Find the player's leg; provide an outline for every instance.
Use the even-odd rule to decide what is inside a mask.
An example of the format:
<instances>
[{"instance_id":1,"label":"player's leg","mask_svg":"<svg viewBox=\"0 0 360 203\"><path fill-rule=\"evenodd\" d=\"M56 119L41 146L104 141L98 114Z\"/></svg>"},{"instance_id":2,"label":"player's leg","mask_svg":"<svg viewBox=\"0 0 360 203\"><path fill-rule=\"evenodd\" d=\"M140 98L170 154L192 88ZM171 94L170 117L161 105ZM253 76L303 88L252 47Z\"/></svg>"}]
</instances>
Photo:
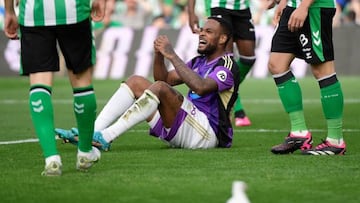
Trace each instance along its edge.
<instances>
[{"instance_id":1,"label":"player's leg","mask_svg":"<svg viewBox=\"0 0 360 203\"><path fill-rule=\"evenodd\" d=\"M299 47L298 42L299 37L294 33L289 31L287 23L290 16L294 9L295 8L286 7L283 12L277 29L273 37L271 50L268 67L271 74L272 74L277 87L279 96L285 110L288 114L290 121L291 128L290 132L283 143L275 146L270 150L276 154L280 154L291 153L298 149L302 149L303 150L311 148L312 140L311 134L307 128L304 116L301 90L298 82L289 68L291 63L296 56L300 54L301 47Z\"/></svg>"},{"instance_id":2,"label":"player's leg","mask_svg":"<svg viewBox=\"0 0 360 203\"><path fill-rule=\"evenodd\" d=\"M52 32L45 27L40 28L32 27L26 27L20 26L21 36L21 59L22 67L21 74L29 75L30 83L30 90L29 101L30 113L35 131L39 141L45 160L45 169L42 174L43 175L48 176L61 175L61 159L57 150L54 129L54 114L51 94L52 96L52 89L53 71L59 70L58 57L55 36L52 35Z\"/></svg>"},{"instance_id":3,"label":"player's leg","mask_svg":"<svg viewBox=\"0 0 360 203\"><path fill-rule=\"evenodd\" d=\"M309 150L305 152L305 154L322 155L335 155L337 154L342 155L346 152L346 147L345 142L343 138L342 128L343 124L342 122L343 118L343 109L344 105L343 100L343 94L342 89L340 83L337 78L334 67L334 61L329 61L331 62L326 62L320 65L313 66L313 72L318 81L320 89L322 107L326 121L327 125L327 136L325 140L314 149Z\"/></svg>"},{"instance_id":4,"label":"player's leg","mask_svg":"<svg viewBox=\"0 0 360 203\"><path fill-rule=\"evenodd\" d=\"M157 95L156 95L148 89L152 84L150 81L140 76L132 76L125 82L129 89L132 93L136 99L134 103L131 106L124 110L124 112L116 122L104 129L94 134L94 140L99 140L105 143L110 143L130 128L140 122L145 120L154 113L157 109L160 102Z\"/></svg>"},{"instance_id":5,"label":"player's leg","mask_svg":"<svg viewBox=\"0 0 360 203\"><path fill-rule=\"evenodd\" d=\"M188 99L184 98L180 109L178 110L175 118L171 125L166 127L164 125L163 119L158 111L148 123L150 127L150 135L157 137L162 140L168 143L171 147L191 149L204 149L213 148L218 146L219 142L215 133L212 128L206 115L197 108L188 100ZM178 102L180 102L182 97L180 95ZM168 114L174 114L173 112L170 108L171 113ZM168 113L162 113L167 115Z\"/></svg>"},{"instance_id":6,"label":"player's leg","mask_svg":"<svg viewBox=\"0 0 360 203\"><path fill-rule=\"evenodd\" d=\"M93 38L91 25L88 19L79 23L70 25L58 26L57 29L58 42L67 65L69 78L73 89L73 106L79 135L77 162L76 167L80 170L85 170L89 168L100 159L100 153L97 149L92 147L92 138L94 131L94 123L96 116L97 103L92 81L93 66L95 63L95 46L93 43Z\"/></svg>"},{"instance_id":7,"label":"player's leg","mask_svg":"<svg viewBox=\"0 0 360 203\"><path fill-rule=\"evenodd\" d=\"M255 51L255 40L247 40L239 39L235 41L239 54L239 59L237 62L238 65L240 69L240 84L244 80L254 64L256 60Z\"/></svg>"},{"instance_id":8,"label":"player's leg","mask_svg":"<svg viewBox=\"0 0 360 203\"><path fill-rule=\"evenodd\" d=\"M248 73L251 69L256 60L255 51L255 41L253 40L247 40L238 39L236 42L237 48L239 52L239 59L237 62L240 72L240 85L246 77ZM244 109L242 104L240 94L241 96L241 92L240 92L234 106L235 126L247 126L251 125L250 119L247 116Z\"/></svg>"},{"instance_id":9,"label":"player's leg","mask_svg":"<svg viewBox=\"0 0 360 203\"><path fill-rule=\"evenodd\" d=\"M104 140L108 142L112 141L129 129L140 122L145 120L150 121L157 111L159 111L161 115L164 127L170 127L173 123L178 111L182 105L183 96L178 92L166 83L161 81L158 81L152 84L147 80L138 76L129 78L126 82L127 84L133 92L137 99L133 105L129 107L119 119L113 124L107 128L99 132ZM147 85L149 88L144 89Z\"/></svg>"},{"instance_id":10,"label":"player's leg","mask_svg":"<svg viewBox=\"0 0 360 203\"><path fill-rule=\"evenodd\" d=\"M120 86L111 97L100 112L96 118L94 128L94 132L97 132L102 130L109 126L117 119L133 104L135 100L135 96L126 83L121 83ZM70 143L78 145L78 135L79 133L77 128L72 128L69 130L62 129L60 128L56 128L55 131L58 135L60 137L64 140L65 143ZM95 146L104 151L109 151L111 147L109 143L96 136L97 134L95 133L93 137L92 145Z\"/></svg>"},{"instance_id":11,"label":"player's leg","mask_svg":"<svg viewBox=\"0 0 360 203\"><path fill-rule=\"evenodd\" d=\"M334 62L334 54L332 38L332 18L335 12L335 9L327 8L314 8L309 11L310 33L318 33L318 35L312 37L310 45L312 46L312 51L307 54L312 56L308 62L312 64L312 73L318 81L320 89L322 107L327 124L327 136L325 140L314 149L306 151L305 154L322 155L343 155L347 149L343 137L342 131L343 109L344 106L343 101L343 94L340 83L337 79ZM310 39L311 35L309 33L306 37Z\"/></svg>"},{"instance_id":12,"label":"player's leg","mask_svg":"<svg viewBox=\"0 0 360 203\"><path fill-rule=\"evenodd\" d=\"M78 145L78 156L77 169L84 170L89 168L96 162L100 159L100 154L98 150L92 147L92 138L94 131L94 123L96 116L96 108L97 110L96 98L93 86L91 82L86 82L80 85L79 82L82 81L87 80L91 78L92 72L91 68L84 72L79 74L74 75L71 70L68 71L70 79L73 85L73 105L75 117L77 125ZM79 80L73 78L78 78Z\"/></svg>"},{"instance_id":13,"label":"player's leg","mask_svg":"<svg viewBox=\"0 0 360 203\"><path fill-rule=\"evenodd\" d=\"M255 51L255 29L252 23L251 18L252 18L251 14L250 9L244 9L246 10L233 11L232 17L233 31L234 32L233 37L239 54L239 58L237 62L240 72L240 84L242 83L251 69L256 60ZM235 119L235 126L247 126L252 125L244 110L241 100L241 93L240 91L234 107Z\"/></svg>"},{"instance_id":14,"label":"player's leg","mask_svg":"<svg viewBox=\"0 0 360 203\"><path fill-rule=\"evenodd\" d=\"M272 152L278 154L291 153L298 149L307 149L311 148L312 139L310 133L307 128L304 116L302 98L302 94L300 86L298 82L292 72L288 68L291 62L294 58L294 55L287 53L271 53L269 61L269 69L272 74L277 87L279 96L283 106L285 110L288 114L290 119L291 129L289 134L284 143L277 145L272 148Z\"/></svg>"},{"instance_id":15,"label":"player's leg","mask_svg":"<svg viewBox=\"0 0 360 203\"><path fill-rule=\"evenodd\" d=\"M89 69L83 72L75 74L70 70L68 70L69 77L73 86L73 105L77 126L79 133L79 142L78 146L80 151L89 152L92 148L90 144L94 130L94 123L96 115L96 98L93 86L91 81L92 69Z\"/></svg>"},{"instance_id":16,"label":"player's leg","mask_svg":"<svg viewBox=\"0 0 360 203\"><path fill-rule=\"evenodd\" d=\"M122 83L118 89L110 99L105 106L98 116L95 121L95 126L92 145L97 147L102 150L109 151L111 143L119 134L117 130L118 125L113 124L115 125L109 126L117 119L134 103L136 98L140 97L144 90L148 88L151 84L151 82L144 78L139 76L130 76L126 82ZM66 130L57 128L56 131L58 135L66 141L77 145L78 141L78 131L75 127L70 130ZM104 137L102 132L104 131Z\"/></svg>"},{"instance_id":17,"label":"player's leg","mask_svg":"<svg viewBox=\"0 0 360 203\"><path fill-rule=\"evenodd\" d=\"M120 86L107 102L97 117L95 121L95 131L99 131L104 129L114 122L114 121L122 115L126 109L127 109L134 103L135 99L135 97L133 93L126 83L121 83Z\"/></svg>"},{"instance_id":18,"label":"player's leg","mask_svg":"<svg viewBox=\"0 0 360 203\"><path fill-rule=\"evenodd\" d=\"M30 112L34 127L40 143L45 159L45 169L42 174L46 176L54 176L61 175L61 167L62 165L61 158L57 150L55 137L54 130L54 113L52 101L52 77L53 77L51 72L45 72L43 73L38 73L30 74L30 94L29 98Z\"/></svg>"}]
</instances>

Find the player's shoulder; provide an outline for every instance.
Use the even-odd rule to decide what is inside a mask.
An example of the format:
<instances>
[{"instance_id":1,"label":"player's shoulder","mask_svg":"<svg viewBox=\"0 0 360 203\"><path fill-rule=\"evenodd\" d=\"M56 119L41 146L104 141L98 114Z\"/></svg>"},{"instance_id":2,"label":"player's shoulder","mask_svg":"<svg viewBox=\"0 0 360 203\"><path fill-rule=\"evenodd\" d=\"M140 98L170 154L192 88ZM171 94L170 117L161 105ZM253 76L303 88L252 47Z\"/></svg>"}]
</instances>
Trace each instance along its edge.
<instances>
[{"instance_id":1,"label":"player's shoulder","mask_svg":"<svg viewBox=\"0 0 360 203\"><path fill-rule=\"evenodd\" d=\"M188 62L188 63L192 66L198 62L202 60L204 60L204 56L202 55L198 55L194 57Z\"/></svg>"},{"instance_id":2,"label":"player's shoulder","mask_svg":"<svg viewBox=\"0 0 360 203\"><path fill-rule=\"evenodd\" d=\"M219 59L217 63L218 66L222 66L228 69L232 69L235 65L236 67L236 63L234 59L233 55L229 54L225 54L227 55L224 55L220 57L219 58Z\"/></svg>"}]
</instances>

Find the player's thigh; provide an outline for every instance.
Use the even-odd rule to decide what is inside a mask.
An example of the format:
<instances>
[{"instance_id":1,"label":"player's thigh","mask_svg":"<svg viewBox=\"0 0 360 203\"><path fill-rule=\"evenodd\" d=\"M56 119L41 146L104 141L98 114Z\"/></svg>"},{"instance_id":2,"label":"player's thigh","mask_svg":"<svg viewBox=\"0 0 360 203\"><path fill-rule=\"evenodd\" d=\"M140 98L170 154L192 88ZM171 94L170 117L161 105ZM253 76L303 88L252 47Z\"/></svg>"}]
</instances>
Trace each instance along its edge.
<instances>
[{"instance_id":1,"label":"player's thigh","mask_svg":"<svg viewBox=\"0 0 360 203\"><path fill-rule=\"evenodd\" d=\"M307 21L305 21L303 29L300 31L298 39L302 47L302 53L303 57L307 63L312 64L318 64L323 63L327 61L334 61L334 49L332 36L333 22L333 17L335 13L335 8L310 8Z\"/></svg>"},{"instance_id":2,"label":"player's thigh","mask_svg":"<svg viewBox=\"0 0 360 203\"><path fill-rule=\"evenodd\" d=\"M248 40L238 39L235 41L239 54L242 56L254 56L255 54L255 41L253 40Z\"/></svg>"},{"instance_id":3,"label":"player's thigh","mask_svg":"<svg viewBox=\"0 0 360 203\"><path fill-rule=\"evenodd\" d=\"M44 72L53 72L59 70L59 60L56 43L56 36L54 32L51 27L47 27L43 26L39 27L28 27L20 26L21 38L21 60L22 70L21 74L26 75L33 73Z\"/></svg>"},{"instance_id":4,"label":"player's thigh","mask_svg":"<svg viewBox=\"0 0 360 203\"><path fill-rule=\"evenodd\" d=\"M215 133L212 128L206 115L195 107L188 99L184 99L184 101L181 107L181 111L185 111L186 116L182 118L181 123L174 137L170 142L170 144L176 147L186 148L193 149L201 149L212 148L217 147L218 141Z\"/></svg>"},{"instance_id":5,"label":"player's thigh","mask_svg":"<svg viewBox=\"0 0 360 203\"><path fill-rule=\"evenodd\" d=\"M80 73L91 67L95 64L96 58L96 51L94 42L93 37L91 22L87 19L79 23L68 25L57 26L57 32L58 42L64 57L66 63L66 67L71 70L75 74Z\"/></svg>"},{"instance_id":6,"label":"player's thigh","mask_svg":"<svg viewBox=\"0 0 360 203\"><path fill-rule=\"evenodd\" d=\"M172 87L168 84L162 81L158 81L149 87L149 90L153 92L153 93L159 97L160 103L158 108L162 118L164 125L164 126L169 127L172 125L175 119L177 114L180 109L184 99L184 96L178 91L174 88Z\"/></svg>"},{"instance_id":7,"label":"player's thigh","mask_svg":"<svg viewBox=\"0 0 360 203\"><path fill-rule=\"evenodd\" d=\"M239 39L246 40L255 41L256 38L255 33L255 27L252 21L252 18L251 14L250 9L245 9L243 10L237 10L232 12L231 19L233 30L234 41L236 41Z\"/></svg>"}]
</instances>

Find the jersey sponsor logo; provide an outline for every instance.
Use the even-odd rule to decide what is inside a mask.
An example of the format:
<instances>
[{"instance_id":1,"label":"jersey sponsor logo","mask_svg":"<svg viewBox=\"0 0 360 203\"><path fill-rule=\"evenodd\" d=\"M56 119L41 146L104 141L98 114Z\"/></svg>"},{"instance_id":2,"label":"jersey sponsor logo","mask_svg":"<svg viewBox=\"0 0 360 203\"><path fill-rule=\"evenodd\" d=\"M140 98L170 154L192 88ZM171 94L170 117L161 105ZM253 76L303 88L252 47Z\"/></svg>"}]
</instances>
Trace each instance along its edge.
<instances>
[{"instance_id":1,"label":"jersey sponsor logo","mask_svg":"<svg viewBox=\"0 0 360 203\"><path fill-rule=\"evenodd\" d=\"M309 40L308 39L304 34L302 34L299 36L299 40L303 47L305 47L308 43Z\"/></svg>"},{"instance_id":2,"label":"jersey sponsor logo","mask_svg":"<svg viewBox=\"0 0 360 203\"><path fill-rule=\"evenodd\" d=\"M299 37L299 40L301 44L304 48L301 50L304 52L305 56L306 59L310 59L312 58L311 49L312 48L307 47L305 47L305 46L309 43L309 39L303 34L302 33Z\"/></svg>"},{"instance_id":3,"label":"jersey sponsor logo","mask_svg":"<svg viewBox=\"0 0 360 203\"><path fill-rule=\"evenodd\" d=\"M227 73L223 70L219 71L218 70L217 74L216 74L218 79L223 82L227 79Z\"/></svg>"}]
</instances>

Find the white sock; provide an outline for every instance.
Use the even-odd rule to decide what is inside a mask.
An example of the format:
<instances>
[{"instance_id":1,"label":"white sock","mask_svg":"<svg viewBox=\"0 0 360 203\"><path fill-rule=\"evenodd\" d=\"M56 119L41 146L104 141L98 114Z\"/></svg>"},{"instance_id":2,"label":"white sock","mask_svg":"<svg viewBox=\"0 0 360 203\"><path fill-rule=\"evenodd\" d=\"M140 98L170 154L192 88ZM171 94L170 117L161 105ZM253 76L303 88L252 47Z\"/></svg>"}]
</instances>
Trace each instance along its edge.
<instances>
[{"instance_id":1,"label":"white sock","mask_svg":"<svg viewBox=\"0 0 360 203\"><path fill-rule=\"evenodd\" d=\"M341 146L344 142L343 138L339 139L330 138L326 138L326 142L327 141L331 144L337 146Z\"/></svg>"},{"instance_id":2,"label":"white sock","mask_svg":"<svg viewBox=\"0 0 360 203\"><path fill-rule=\"evenodd\" d=\"M54 155L47 157L45 160L46 167L47 166L53 161L60 163L61 166L62 162L61 164L61 159L60 155Z\"/></svg>"},{"instance_id":3,"label":"white sock","mask_svg":"<svg viewBox=\"0 0 360 203\"><path fill-rule=\"evenodd\" d=\"M305 137L308 133L310 131L306 130L302 130L300 131L292 131L291 134L297 136L301 137Z\"/></svg>"},{"instance_id":4,"label":"white sock","mask_svg":"<svg viewBox=\"0 0 360 203\"><path fill-rule=\"evenodd\" d=\"M77 154L78 158L79 156L83 156L91 159L95 157L99 158L100 160L101 154L100 152L96 147L92 146L92 149L88 152L84 152L80 151L80 150L79 148Z\"/></svg>"},{"instance_id":5,"label":"white sock","mask_svg":"<svg viewBox=\"0 0 360 203\"><path fill-rule=\"evenodd\" d=\"M134 95L130 88L124 83L121 83L120 87L117 90L106 104L97 117L95 121L94 131L100 131L104 129L114 122L117 119L134 103L135 99Z\"/></svg>"},{"instance_id":6,"label":"white sock","mask_svg":"<svg viewBox=\"0 0 360 203\"><path fill-rule=\"evenodd\" d=\"M152 119L148 122L148 125L151 127L149 128L154 128L157 123L157 122L160 118L160 114L158 110L154 115Z\"/></svg>"},{"instance_id":7,"label":"white sock","mask_svg":"<svg viewBox=\"0 0 360 203\"><path fill-rule=\"evenodd\" d=\"M133 105L129 107L119 119L113 124L107 128L101 131L103 137L107 142L111 142L123 133L135 125L145 120L152 114L156 111L160 102L156 95L155 95L149 90L145 90L143 94L137 99Z\"/></svg>"}]
</instances>

